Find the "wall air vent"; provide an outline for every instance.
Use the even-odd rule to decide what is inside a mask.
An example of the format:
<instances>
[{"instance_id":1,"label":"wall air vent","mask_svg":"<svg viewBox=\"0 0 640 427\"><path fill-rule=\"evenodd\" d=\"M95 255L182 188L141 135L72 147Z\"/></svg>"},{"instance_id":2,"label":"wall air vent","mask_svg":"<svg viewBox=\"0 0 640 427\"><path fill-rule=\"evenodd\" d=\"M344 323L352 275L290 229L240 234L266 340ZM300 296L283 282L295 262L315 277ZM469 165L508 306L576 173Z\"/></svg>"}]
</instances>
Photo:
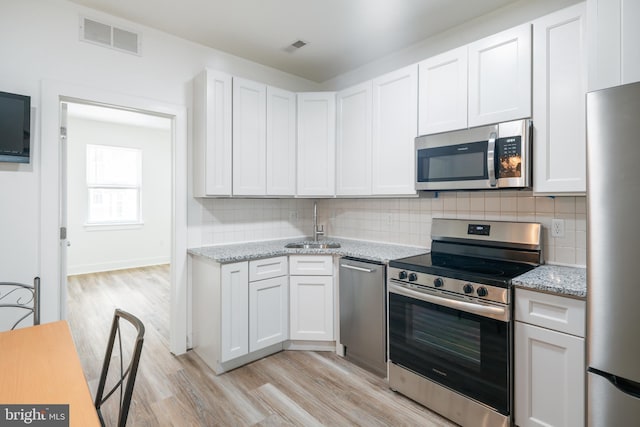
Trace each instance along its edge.
<instances>
[{"instance_id":1,"label":"wall air vent","mask_svg":"<svg viewBox=\"0 0 640 427\"><path fill-rule=\"evenodd\" d=\"M80 17L80 40L125 52L137 55L141 55L140 51L141 45L141 38L140 34L85 17Z\"/></svg>"}]
</instances>

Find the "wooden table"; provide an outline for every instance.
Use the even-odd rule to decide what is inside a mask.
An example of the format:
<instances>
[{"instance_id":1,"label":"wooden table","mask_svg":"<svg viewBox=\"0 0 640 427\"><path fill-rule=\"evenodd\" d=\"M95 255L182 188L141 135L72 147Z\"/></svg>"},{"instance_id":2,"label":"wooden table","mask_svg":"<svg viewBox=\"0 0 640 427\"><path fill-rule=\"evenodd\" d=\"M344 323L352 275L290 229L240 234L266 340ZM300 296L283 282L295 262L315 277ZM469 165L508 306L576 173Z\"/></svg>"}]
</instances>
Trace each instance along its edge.
<instances>
[{"instance_id":1,"label":"wooden table","mask_svg":"<svg viewBox=\"0 0 640 427\"><path fill-rule=\"evenodd\" d=\"M41 325L0 333L0 404L69 404L69 414L70 426L100 426L90 391L66 320Z\"/></svg>"}]
</instances>

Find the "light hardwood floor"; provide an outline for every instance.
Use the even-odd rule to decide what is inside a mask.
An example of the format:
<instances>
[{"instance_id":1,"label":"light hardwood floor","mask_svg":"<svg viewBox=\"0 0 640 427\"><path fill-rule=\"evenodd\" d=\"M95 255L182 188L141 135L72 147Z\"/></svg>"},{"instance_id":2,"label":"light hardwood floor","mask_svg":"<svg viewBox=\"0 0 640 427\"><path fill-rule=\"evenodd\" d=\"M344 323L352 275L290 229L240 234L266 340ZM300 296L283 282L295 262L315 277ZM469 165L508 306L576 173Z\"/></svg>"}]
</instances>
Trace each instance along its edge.
<instances>
[{"instance_id":1,"label":"light hardwood floor","mask_svg":"<svg viewBox=\"0 0 640 427\"><path fill-rule=\"evenodd\" d=\"M69 277L68 316L72 332L91 391L95 392L113 311L117 307L132 312L145 323L146 335L129 418L128 426L342 426L352 425L369 426L404 426L449 427L453 424L389 389L386 382L330 352L286 351L265 358L217 377L193 351L177 357L168 352L169 302L169 266L152 267Z\"/></svg>"}]
</instances>

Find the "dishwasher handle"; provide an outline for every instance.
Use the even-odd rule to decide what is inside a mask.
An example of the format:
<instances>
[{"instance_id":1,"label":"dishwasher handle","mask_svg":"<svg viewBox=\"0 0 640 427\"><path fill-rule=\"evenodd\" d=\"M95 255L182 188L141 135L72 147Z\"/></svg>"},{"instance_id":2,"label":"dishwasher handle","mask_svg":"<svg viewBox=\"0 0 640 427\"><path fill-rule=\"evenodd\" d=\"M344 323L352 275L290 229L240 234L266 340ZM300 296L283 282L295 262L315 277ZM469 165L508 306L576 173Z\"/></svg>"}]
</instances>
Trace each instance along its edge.
<instances>
[{"instance_id":1,"label":"dishwasher handle","mask_svg":"<svg viewBox=\"0 0 640 427\"><path fill-rule=\"evenodd\" d=\"M376 271L376 269L371 269L355 266L347 264L340 264L340 267L353 270L359 271L361 272L372 273Z\"/></svg>"}]
</instances>

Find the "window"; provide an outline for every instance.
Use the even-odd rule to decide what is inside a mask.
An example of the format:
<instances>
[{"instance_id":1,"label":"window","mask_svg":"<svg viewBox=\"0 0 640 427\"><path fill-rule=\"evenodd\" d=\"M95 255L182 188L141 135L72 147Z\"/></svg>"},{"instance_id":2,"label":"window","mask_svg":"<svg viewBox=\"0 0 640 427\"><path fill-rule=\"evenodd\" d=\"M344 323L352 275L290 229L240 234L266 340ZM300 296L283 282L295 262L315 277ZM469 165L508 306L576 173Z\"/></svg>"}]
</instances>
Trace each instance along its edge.
<instances>
[{"instance_id":1,"label":"window","mask_svg":"<svg viewBox=\"0 0 640 427\"><path fill-rule=\"evenodd\" d=\"M87 152L88 224L122 224L141 223L141 160L142 154L140 149L87 144Z\"/></svg>"}]
</instances>

